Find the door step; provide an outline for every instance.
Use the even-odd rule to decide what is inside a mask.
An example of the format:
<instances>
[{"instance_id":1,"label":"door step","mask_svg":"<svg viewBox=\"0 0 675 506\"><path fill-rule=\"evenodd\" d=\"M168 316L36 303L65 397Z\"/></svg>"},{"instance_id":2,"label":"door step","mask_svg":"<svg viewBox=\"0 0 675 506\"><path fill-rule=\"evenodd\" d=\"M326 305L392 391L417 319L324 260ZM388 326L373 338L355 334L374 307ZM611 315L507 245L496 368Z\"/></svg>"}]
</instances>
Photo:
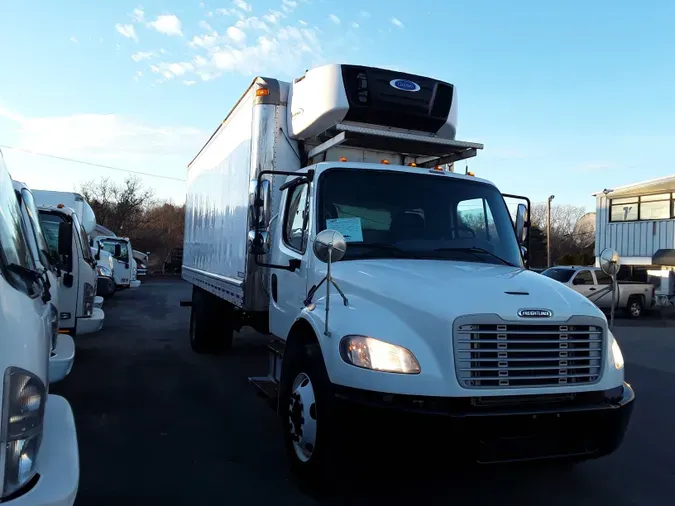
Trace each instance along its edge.
<instances>
[{"instance_id":1,"label":"door step","mask_svg":"<svg viewBox=\"0 0 675 506\"><path fill-rule=\"evenodd\" d=\"M285 342L278 340L274 340L267 346L268 354L268 376L248 377L249 383L256 388L258 395L267 399L276 411L277 407L279 390L279 385Z\"/></svg>"}]
</instances>

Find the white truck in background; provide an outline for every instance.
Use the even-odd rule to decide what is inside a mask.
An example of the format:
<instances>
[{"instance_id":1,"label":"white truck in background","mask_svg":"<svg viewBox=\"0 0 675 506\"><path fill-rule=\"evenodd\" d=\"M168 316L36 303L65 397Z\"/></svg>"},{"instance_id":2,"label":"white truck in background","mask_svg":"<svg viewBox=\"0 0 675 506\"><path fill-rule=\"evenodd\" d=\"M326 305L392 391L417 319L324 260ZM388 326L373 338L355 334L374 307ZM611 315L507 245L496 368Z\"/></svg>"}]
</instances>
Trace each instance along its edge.
<instances>
[{"instance_id":1,"label":"white truck in background","mask_svg":"<svg viewBox=\"0 0 675 506\"><path fill-rule=\"evenodd\" d=\"M102 251L109 253L113 257L115 262L114 271L114 279L118 289L137 288L141 285L141 281L137 279L137 263L133 255L133 249L130 241L127 237L109 236L96 236L91 238L91 244L95 247L100 246Z\"/></svg>"},{"instance_id":2,"label":"white truck in background","mask_svg":"<svg viewBox=\"0 0 675 506\"><path fill-rule=\"evenodd\" d=\"M71 371L75 356L75 345L72 336L58 332L59 326L59 308L63 306L59 302L60 283L62 278L60 269L58 268L59 260L53 255L48 246L41 227L38 212L30 188L23 183L13 180L13 186L21 214L26 239L36 264L37 270L43 278L49 298L52 322L52 326L57 329L52 334L51 347L49 361L49 383L55 383L66 377Z\"/></svg>"},{"instance_id":3,"label":"white truck in background","mask_svg":"<svg viewBox=\"0 0 675 506\"><path fill-rule=\"evenodd\" d=\"M0 408L1 430L0 460L3 471L0 475L0 503L9 506L70 506L74 504L79 482L79 460L77 438L72 409L65 398L48 393L50 373L49 358L53 342L57 339L58 322L52 303L42 261L27 230L38 230L26 222L0 152L0 302L0 327L3 338L1 342L0 365L4 380L0 384L2 403Z\"/></svg>"},{"instance_id":4,"label":"white truck in background","mask_svg":"<svg viewBox=\"0 0 675 506\"><path fill-rule=\"evenodd\" d=\"M289 83L270 78L256 78L188 167L184 248L182 277L193 285L189 333L192 349L202 354L228 351L235 332L245 325L272 336L268 375L249 380L271 399L280 416L290 467L297 478L309 484L342 475L332 472L336 456L351 444L370 444L377 434L396 434L397 449L416 442L420 433L410 428L414 420L425 435L440 424L439 435L469 445L471 457L482 463L555 459L583 460L610 454L621 445L632 411L634 392L624 380L624 359L603 313L586 298L551 279L529 272L524 256L528 233L529 204L519 204L514 227L502 194L490 181L452 172L449 164L474 156L483 145L456 140L457 99L454 85L426 77L355 65L327 65L313 69ZM385 414L385 418L359 416L342 418L353 411Z\"/></svg>"},{"instance_id":5,"label":"white truck in background","mask_svg":"<svg viewBox=\"0 0 675 506\"><path fill-rule=\"evenodd\" d=\"M36 198L41 226L52 254L59 259L59 267L63 273L60 285L59 332L67 333L73 336L98 332L103 326L105 314L101 308L96 306L96 292L97 282L96 264L89 246L85 228L74 210L61 204L54 206L44 205ZM93 227L91 220L88 218L87 228Z\"/></svg>"}]
</instances>

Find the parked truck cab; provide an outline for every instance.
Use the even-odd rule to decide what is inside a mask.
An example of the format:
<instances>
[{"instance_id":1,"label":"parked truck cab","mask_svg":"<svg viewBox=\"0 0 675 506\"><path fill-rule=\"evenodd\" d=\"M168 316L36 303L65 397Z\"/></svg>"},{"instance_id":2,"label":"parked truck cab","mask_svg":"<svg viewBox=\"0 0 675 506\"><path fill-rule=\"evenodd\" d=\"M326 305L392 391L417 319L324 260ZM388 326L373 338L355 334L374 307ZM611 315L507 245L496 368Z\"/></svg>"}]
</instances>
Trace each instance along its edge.
<instances>
[{"instance_id":1,"label":"parked truck cab","mask_svg":"<svg viewBox=\"0 0 675 506\"><path fill-rule=\"evenodd\" d=\"M102 328L105 317L103 310L94 306L94 300L96 296L97 276L95 269L96 264L88 244L87 235L78 215L70 208L60 205L38 207L40 222L52 255L58 258L63 278L61 282L59 298L61 306L59 310L60 329L73 336L94 333Z\"/></svg>"},{"instance_id":2,"label":"parked truck cab","mask_svg":"<svg viewBox=\"0 0 675 506\"><path fill-rule=\"evenodd\" d=\"M67 401L62 397L48 393L50 352L58 329L47 281L40 259L28 236L29 225L23 222L23 216L10 178L0 152L0 302L0 328L2 332L0 367L4 379L0 384L1 407L0 452L0 500L3 504L19 506L73 505L77 491L79 478L79 460L76 434L72 409Z\"/></svg>"},{"instance_id":3,"label":"parked truck cab","mask_svg":"<svg viewBox=\"0 0 675 506\"><path fill-rule=\"evenodd\" d=\"M58 259L53 256L45 239L39 220L38 212L30 189L23 183L14 180L13 186L22 215L26 238L32 254L35 259L38 272L43 276L49 293L53 322L58 330L59 322L59 284L61 280L61 272L57 267ZM74 362L75 348L73 338L69 335L57 332L52 335L51 349L49 361L49 383L59 382L69 374Z\"/></svg>"},{"instance_id":4,"label":"parked truck cab","mask_svg":"<svg viewBox=\"0 0 675 506\"><path fill-rule=\"evenodd\" d=\"M137 263L133 256L133 250L129 239L120 237L99 236L92 239L92 245L100 244L101 250L106 252L113 256L115 262L114 275L115 283L119 289L134 288L138 288L141 283L137 278Z\"/></svg>"},{"instance_id":5,"label":"parked truck cab","mask_svg":"<svg viewBox=\"0 0 675 506\"><path fill-rule=\"evenodd\" d=\"M281 419L290 467L299 479L312 484L330 467L341 444L362 427L336 423L338 414L355 409L386 413L387 428L397 419L420 422L422 432L440 424L439 436L468 444L472 458L482 463L555 459L581 460L607 455L620 445L630 417L635 393L624 380L623 356L602 312L582 295L526 268L529 202L519 203L514 224L499 188L487 180L454 172L454 163L475 156L483 145L456 140L457 96L454 85L426 77L351 65L326 65L288 83L269 78L257 78L188 167L184 251L182 277L193 285L189 341L196 352L224 352L232 346L233 332L246 325L272 335L268 374L249 379L262 392L271 397ZM398 444L414 443L417 434L405 422L396 434Z\"/></svg>"}]
</instances>

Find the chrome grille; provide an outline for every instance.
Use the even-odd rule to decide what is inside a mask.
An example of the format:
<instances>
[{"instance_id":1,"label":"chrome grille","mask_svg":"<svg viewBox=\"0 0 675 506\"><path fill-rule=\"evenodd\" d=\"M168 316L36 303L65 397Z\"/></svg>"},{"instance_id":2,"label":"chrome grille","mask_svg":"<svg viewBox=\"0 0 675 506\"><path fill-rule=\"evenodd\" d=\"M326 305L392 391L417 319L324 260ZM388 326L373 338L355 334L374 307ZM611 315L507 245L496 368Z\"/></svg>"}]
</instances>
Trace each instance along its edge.
<instances>
[{"instance_id":1,"label":"chrome grille","mask_svg":"<svg viewBox=\"0 0 675 506\"><path fill-rule=\"evenodd\" d=\"M458 380L463 387L474 388L514 388L590 384L599 380L602 365L604 334L602 325L564 323L566 324L482 323L469 323L464 319L454 325L454 343L455 363Z\"/></svg>"}]
</instances>

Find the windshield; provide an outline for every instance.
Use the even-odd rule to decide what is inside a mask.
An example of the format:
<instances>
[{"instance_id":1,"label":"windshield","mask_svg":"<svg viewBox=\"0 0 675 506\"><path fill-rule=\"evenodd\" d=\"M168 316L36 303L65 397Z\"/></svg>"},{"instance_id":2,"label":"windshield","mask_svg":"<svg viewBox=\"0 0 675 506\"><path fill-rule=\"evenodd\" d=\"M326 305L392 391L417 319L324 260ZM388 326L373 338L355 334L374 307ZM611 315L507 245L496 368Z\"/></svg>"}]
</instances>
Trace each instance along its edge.
<instances>
[{"instance_id":1,"label":"windshield","mask_svg":"<svg viewBox=\"0 0 675 506\"><path fill-rule=\"evenodd\" d=\"M39 252L42 264L48 269L51 265L51 255L50 250L45 238L38 218L38 214L33 197L32 193L24 188L21 191L21 196L26 208L27 213Z\"/></svg>"},{"instance_id":2,"label":"windshield","mask_svg":"<svg viewBox=\"0 0 675 506\"><path fill-rule=\"evenodd\" d=\"M39 217L40 223L49 249L53 258L59 259L60 263L60 267L69 272L70 272L72 268L71 259L59 255L58 245L59 241L59 224L67 221L65 216L59 213L53 213L46 211L39 211Z\"/></svg>"},{"instance_id":3,"label":"windshield","mask_svg":"<svg viewBox=\"0 0 675 506\"><path fill-rule=\"evenodd\" d=\"M91 261L93 258L89 245L86 233L77 216L74 213L73 218L73 222L77 231L78 231L79 235L77 242L83 257L86 261Z\"/></svg>"},{"instance_id":4,"label":"windshield","mask_svg":"<svg viewBox=\"0 0 675 506\"><path fill-rule=\"evenodd\" d=\"M124 262L128 262L129 260L128 249L126 241L120 240L110 239L106 239L100 241L102 249L107 252L114 256L115 252L115 245L119 244L121 249L121 253L119 257L115 257Z\"/></svg>"},{"instance_id":5,"label":"windshield","mask_svg":"<svg viewBox=\"0 0 675 506\"><path fill-rule=\"evenodd\" d=\"M468 261L523 266L511 219L504 201L498 190L489 184L440 175L433 175L421 168L419 174L392 171L341 169L327 170L320 178L317 232L326 229L336 229L344 235L348 246L344 259L369 258L415 258Z\"/></svg>"},{"instance_id":6,"label":"windshield","mask_svg":"<svg viewBox=\"0 0 675 506\"><path fill-rule=\"evenodd\" d=\"M556 280L560 282L565 283L569 281L575 271L571 269L553 268L549 268L542 272L541 274L548 277Z\"/></svg>"}]
</instances>

